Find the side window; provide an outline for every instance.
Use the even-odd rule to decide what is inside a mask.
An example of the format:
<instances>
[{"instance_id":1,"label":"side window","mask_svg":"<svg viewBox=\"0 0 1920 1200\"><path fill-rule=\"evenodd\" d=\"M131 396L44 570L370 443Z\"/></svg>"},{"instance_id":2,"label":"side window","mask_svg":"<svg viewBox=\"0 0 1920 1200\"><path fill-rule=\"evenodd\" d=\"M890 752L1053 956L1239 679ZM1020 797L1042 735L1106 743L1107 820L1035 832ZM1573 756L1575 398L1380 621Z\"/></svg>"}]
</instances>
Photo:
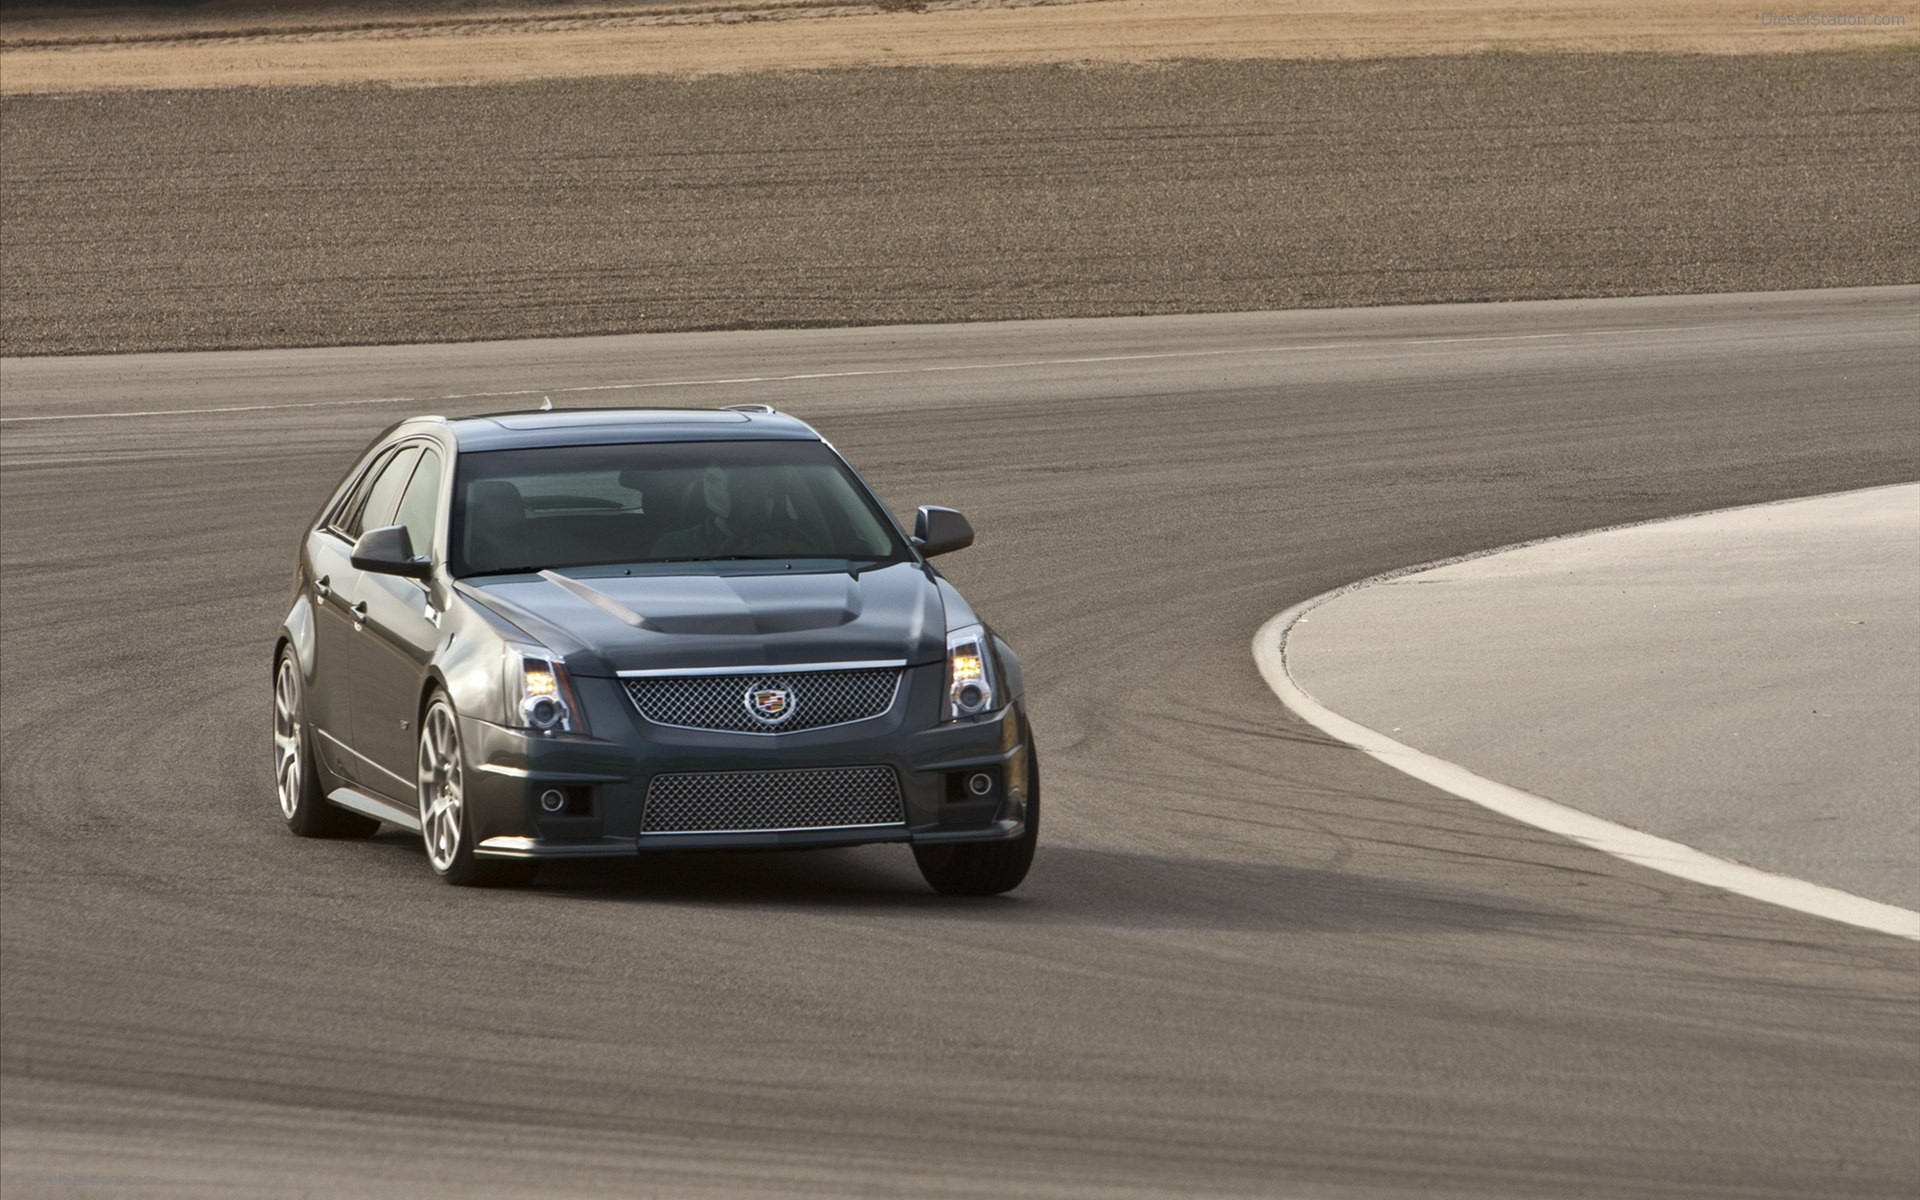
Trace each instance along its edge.
<instances>
[{"instance_id":1,"label":"side window","mask_svg":"<svg viewBox=\"0 0 1920 1200\"><path fill-rule=\"evenodd\" d=\"M405 526L409 534L413 554L417 556L430 555L432 551L442 473L440 454L431 447L423 450L417 467L401 498L393 522Z\"/></svg>"},{"instance_id":2,"label":"side window","mask_svg":"<svg viewBox=\"0 0 1920 1200\"><path fill-rule=\"evenodd\" d=\"M356 539L369 529L376 529L395 522L390 519L400 494L420 453L418 446L408 446L401 449L374 473L363 503L356 509L349 509L340 528L350 540Z\"/></svg>"},{"instance_id":3,"label":"side window","mask_svg":"<svg viewBox=\"0 0 1920 1200\"><path fill-rule=\"evenodd\" d=\"M364 507L368 493L386 463L393 456L390 450L378 456L374 464L362 474L351 490L330 513L325 524L326 528L344 534L354 520L355 515Z\"/></svg>"}]
</instances>

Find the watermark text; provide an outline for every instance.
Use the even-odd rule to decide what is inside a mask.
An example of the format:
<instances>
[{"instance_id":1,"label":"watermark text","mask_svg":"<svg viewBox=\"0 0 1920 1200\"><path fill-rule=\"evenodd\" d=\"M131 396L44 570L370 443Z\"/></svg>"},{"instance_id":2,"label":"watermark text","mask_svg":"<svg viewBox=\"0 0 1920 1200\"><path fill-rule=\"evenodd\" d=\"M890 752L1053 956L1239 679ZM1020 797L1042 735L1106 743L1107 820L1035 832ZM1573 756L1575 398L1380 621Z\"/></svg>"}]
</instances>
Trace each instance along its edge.
<instances>
[{"instance_id":1,"label":"watermark text","mask_svg":"<svg viewBox=\"0 0 1920 1200\"><path fill-rule=\"evenodd\" d=\"M1863 14L1799 13L1789 14L1761 12L1760 23L1763 27L1784 26L1823 27L1897 27L1906 25L1907 17L1902 14Z\"/></svg>"}]
</instances>

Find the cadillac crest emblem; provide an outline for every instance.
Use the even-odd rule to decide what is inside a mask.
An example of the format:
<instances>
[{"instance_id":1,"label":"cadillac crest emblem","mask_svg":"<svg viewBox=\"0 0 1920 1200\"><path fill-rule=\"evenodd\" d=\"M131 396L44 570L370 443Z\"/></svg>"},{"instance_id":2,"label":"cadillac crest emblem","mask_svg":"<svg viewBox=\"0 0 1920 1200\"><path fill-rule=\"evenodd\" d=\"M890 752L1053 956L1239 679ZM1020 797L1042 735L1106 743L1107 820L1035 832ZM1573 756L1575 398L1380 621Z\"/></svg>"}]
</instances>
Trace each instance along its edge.
<instances>
[{"instance_id":1,"label":"cadillac crest emblem","mask_svg":"<svg viewBox=\"0 0 1920 1200\"><path fill-rule=\"evenodd\" d=\"M750 687L744 695L744 702L749 715L764 725L777 725L789 720L796 708L791 690L782 688Z\"/></svg>"}]
</instances>

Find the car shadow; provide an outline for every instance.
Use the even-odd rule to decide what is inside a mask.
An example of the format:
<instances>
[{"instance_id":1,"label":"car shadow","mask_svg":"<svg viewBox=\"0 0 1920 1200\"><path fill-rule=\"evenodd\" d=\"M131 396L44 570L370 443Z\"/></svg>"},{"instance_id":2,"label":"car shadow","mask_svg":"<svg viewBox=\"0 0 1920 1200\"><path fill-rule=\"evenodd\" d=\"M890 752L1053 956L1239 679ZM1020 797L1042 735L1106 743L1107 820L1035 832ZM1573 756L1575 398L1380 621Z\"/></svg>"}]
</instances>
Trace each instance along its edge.
<instances>
[{"instance_id":1,"label":"car shadow","mask_svg":"<svg viewBox=\"0 0 1920 1200\"><path fill-rule=\"evenodd\" d=\"M765 853L675 853L544 865L532 890L551 899L637 905L857 914L863 917L1045 926L1099 926L1120 929L1179 928L1228 931L1495 930L1568 926L1580 918L1506 896L1426 881L1390 878L1278 862L1180 856L1138 850L1043 844L1026 884L1004 897L942 897L926 887L903 846Z\"/></svg>"}]
</instances>

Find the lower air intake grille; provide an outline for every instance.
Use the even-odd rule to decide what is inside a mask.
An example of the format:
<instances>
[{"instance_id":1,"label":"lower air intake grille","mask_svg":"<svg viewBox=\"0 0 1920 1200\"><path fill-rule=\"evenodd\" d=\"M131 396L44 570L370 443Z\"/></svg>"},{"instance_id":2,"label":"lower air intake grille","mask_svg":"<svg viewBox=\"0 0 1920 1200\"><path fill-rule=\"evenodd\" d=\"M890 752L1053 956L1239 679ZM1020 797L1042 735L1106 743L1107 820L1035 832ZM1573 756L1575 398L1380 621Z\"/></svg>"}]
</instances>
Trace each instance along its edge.
<instances>
[{"instance_id":1,"label":"lower air intake grille","mask_svg":"<svg viewBox=\"0 0 1920 1200\"><path fill-rule=\"evenodd\" d=\"M888 766L845 768L656 775L649 784L641 831L648 834L792 830L904 824L904 811L896 772Z\"/></svg>"}]
</instances>

